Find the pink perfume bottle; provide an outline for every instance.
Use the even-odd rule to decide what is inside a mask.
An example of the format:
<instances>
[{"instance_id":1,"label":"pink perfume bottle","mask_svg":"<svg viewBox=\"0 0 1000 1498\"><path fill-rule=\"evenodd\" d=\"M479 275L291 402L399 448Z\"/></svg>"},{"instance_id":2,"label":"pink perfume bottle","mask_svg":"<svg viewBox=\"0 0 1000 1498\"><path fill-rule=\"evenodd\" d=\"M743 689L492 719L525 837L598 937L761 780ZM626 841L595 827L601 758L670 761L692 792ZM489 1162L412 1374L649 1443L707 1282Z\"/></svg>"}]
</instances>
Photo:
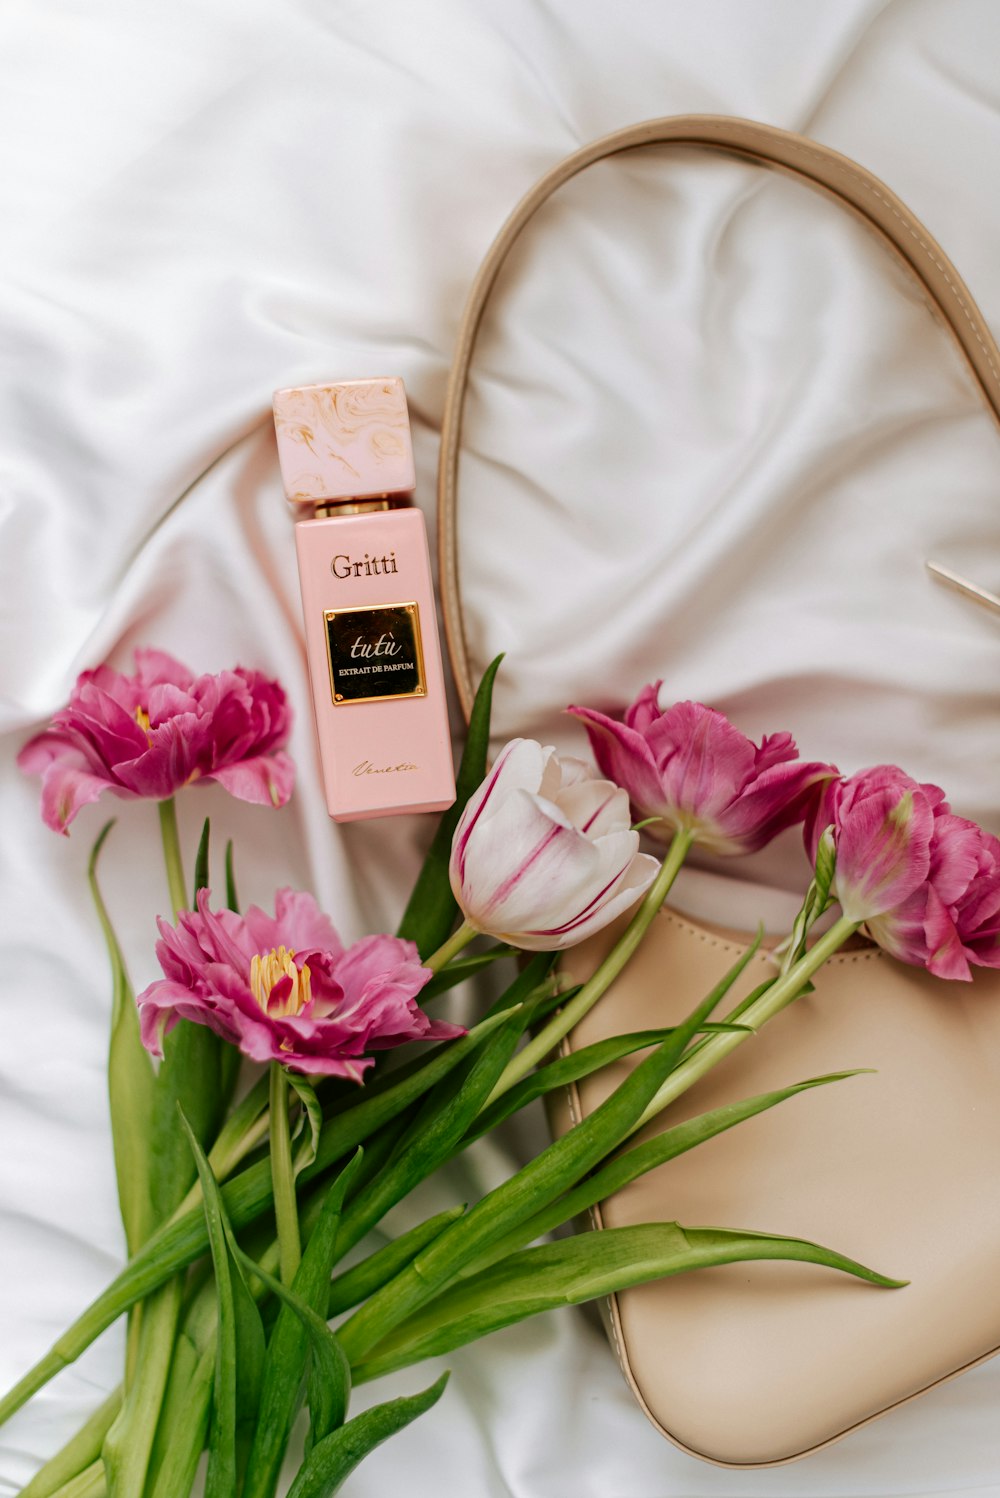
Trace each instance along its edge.
<instances>
[{"instance_id":1,"label":"pink perfume bottle","mask_svg":"<svg viewBox=\"0 0 1000 1498\"><path fill-rule=\"evenodd\" d=\"M296 517L295 531L313 701L329 812L339 822L411 812L444 810L455 800L455 784L434 595L423 514L408 502L415 480L406 398L402 379L395 377L281 389L274 394L274 415L280 464L287 496Z\"/></svg>"}]
</instances>

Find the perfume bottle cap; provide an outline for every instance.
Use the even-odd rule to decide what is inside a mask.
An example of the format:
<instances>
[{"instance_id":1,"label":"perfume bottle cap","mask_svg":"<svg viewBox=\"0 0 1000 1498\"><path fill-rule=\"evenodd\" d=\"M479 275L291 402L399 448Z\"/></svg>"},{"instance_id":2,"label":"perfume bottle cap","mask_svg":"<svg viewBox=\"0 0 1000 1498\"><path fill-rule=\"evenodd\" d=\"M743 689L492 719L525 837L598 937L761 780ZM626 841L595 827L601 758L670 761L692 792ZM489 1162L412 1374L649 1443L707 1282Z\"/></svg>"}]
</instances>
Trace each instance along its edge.
<instances>
[{"instance_id":1,"label":"perfume bottle cap","mask_svg":"<svg viewBox=\"0 0 1000 1498\"><path fill-rule=\"evenodd\" d=\"M310 510L318 505L405 493L414 489L415 475L405 390L400 376L283 388L274 392L273 405L279 460L288 502L295 508Z\"/></svg>"}]
</instances>

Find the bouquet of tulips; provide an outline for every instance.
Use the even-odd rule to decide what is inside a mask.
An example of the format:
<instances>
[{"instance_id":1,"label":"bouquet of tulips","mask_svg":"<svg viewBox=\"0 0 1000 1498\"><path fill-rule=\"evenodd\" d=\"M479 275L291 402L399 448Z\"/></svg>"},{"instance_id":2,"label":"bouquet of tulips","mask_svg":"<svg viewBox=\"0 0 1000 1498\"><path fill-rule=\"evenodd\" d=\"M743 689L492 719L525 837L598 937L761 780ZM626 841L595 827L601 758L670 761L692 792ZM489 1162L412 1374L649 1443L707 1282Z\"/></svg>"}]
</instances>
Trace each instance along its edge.
<instances>
[{"instance_id":1,"label":"bouquet of tulips","mask_svg":"<svg viewBox=\"0 0 1000 1498\"><path fill-rule=\"evenodd\" d=\"M971 964L1000 965L1000 841L950 811L941 791L886 765L844 779L832 765L801 762L787 733L753 744L718 712L691 702L662 707L660 683L646 687L621 722L586 708L570 708L585 725L600 772L529 740L512 740L486 768L494 662L476 697L453 809L444 815L396 934L370 934L346 948L310 893L278 890L273 912L239 907L231 842L225 852L224 895L212 892L207 822L187 881L174 797L193 783L215 780L237 798L280 808L292 793L288 705L279 684L242 669L197 677L162 652L139 651L132 676L103 667L80 677L66 708L21 751L21 768L42 776L42 818L60 833L101 794L157 801L173 918L158 918L161 978L135 997L96 875L109 824L97 837L88 875L114 975L108 1074L115 1161L128 1261L119 1275L0 1403L5 1420L122 1315L129 1319L122 1384L24 1489L25 1498L185 1498L206 1448L208 1498L271 1498L294 1424L307 1407L305 1455L289 1492L296 1498L332 1495L369 1450L438 1402L446 1381L350 1416L351 1386L460 1346L523 1318L662 1276L748 1258L808 1260L888 1288L901 1284L826 1247L787 1237L658 1223L547 1243L538 1240L646 1171L802 1091L850 1074L809 1078L677 1124L658 1116L692 1083L804 991L821 964L859 929L898 958L949 978L969 978ZM801 822L814 874L769 978L737 1003L725 1004L757 942L679 1027L621 1035L560 1058L559 1043L631 959L692 847L730 858ZM641 1057L602 1107L473 1205L457 1204L372 1249L366 1235L422 1181L530 1101L626 1056ZM429 1005L489 963L525 953L502 994L469 1031L430 1016ZM590 979L573 989L559 976L558 953L631 911L620 937ZM662 859L640 850L640 830L667 848Z\"/></svg>"}]
</instances>

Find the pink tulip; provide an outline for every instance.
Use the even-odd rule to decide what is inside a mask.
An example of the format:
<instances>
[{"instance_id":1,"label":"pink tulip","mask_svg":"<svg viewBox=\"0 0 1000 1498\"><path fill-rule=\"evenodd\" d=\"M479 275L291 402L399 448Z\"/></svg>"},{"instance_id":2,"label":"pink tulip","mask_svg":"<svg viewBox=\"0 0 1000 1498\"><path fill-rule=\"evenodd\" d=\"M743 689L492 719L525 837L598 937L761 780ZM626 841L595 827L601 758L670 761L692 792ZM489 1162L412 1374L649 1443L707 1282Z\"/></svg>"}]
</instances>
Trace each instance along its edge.
<instances>
[{"instance_id":1,"label":"pink tulip","mask_svg":"<svg viewBox=\"0 0 1000 1498\"><path fill-rule=\"evenodd\" d=\"M153 650L136 650L136 674L129 676L104 666L79 675L67 706L55 714L50 726L27 743L18 757L19 768L42 777L42 817L52 829L64 833L81 808L109 790L120 797L166 799L191 781L215 779L239 800L282 806L291 795L295 767L283 748L290 729L290 713L282 687L257 672L238 669L197 677L167 654Z\"/></svg>"},{"instance_id":2,"label":"pink tulip","mask_svg":"<svg viewBox=\"0 0 1000 1498\"><path fill-rule=\"evenodd\" d=\"M953 814L939 786L918 783L895 766L878 766L827 786L806 827L806 844L814 857L823 828L832 827L837 860L832 889L848 919L862 924L873 940L897 958L947 979L970 979L970 964L1000 967L1000 841L972 822Z\"/></svg>"},{"instance_id":3,"label":"pink tulip","mask_svg":"<svg viewBox=\"0 0 1000 1498\"><path fill-rule=\"evenodd\" d=\"M451 886L469 925L524 950L556 950L578 943L635 903L647 890L660 867L654 859L638 853L639 835L630 829L627 794L607 781L591 778L587 767L531 740L514 739L504 747L486 779L469 801L455 831L450 866Z\"/></svg>"},{"instance_id":4,"label":"pink tulip","mask_svg":"<svg viewBox=\"0 0 1000 1498\"><path fill-rule=\"evenodd\" d=\"M584 723L601 773L627 790L637 819L656 818L649 833L668 841L675 832L687 831L699 845L716 854L739 854L758 850L784 828L801 821L822 783L838 773L831 765L799 761L794 741L787 732L764 738L759 747L737 730L721 712L693 702L680 702L662 710L658 707L660 681L646 686L620 722L584 706L567 709Z\"/></svg>"},{"instance_id":5,"label":"pink tulip","mask_svg":"<svg viewBox=\"0 0 1000 1498\"><path fill-rule=\"evenodd\" d=\"M955 843L962 842L970 860L975 859L975 871L949 907L965 957L974 965L1000 968L1000 839L986 832L974 823L954 818L965 830L954 835Z\"/></svg>"},{"instance_id":6,"label":"pink tulip","mask_svg":"<svg viewBox=\"0 0 1000 1498\"><path fill-rule=\"evenodd\" d=\"M162 1054L162 1038L181 1018L206 1025L256 1062L279 1061L296 1072L345 1077L358 1082L373 1060L365 1053L392 1048L410 1041L448 1038L465 1032L459 1027L429 1018L417 1005L416 996L432 975L420 963L415 944L386 935L367 936L346 949L310 894L284 889L277 892L274 918L253 906L242 917L226 910L211 912L208 890L199 891L196 912L182 912L175 927L160 919L156 953L164 975L138 996L143 1044L155 1055Z\"/></svg>"}]
</instances>

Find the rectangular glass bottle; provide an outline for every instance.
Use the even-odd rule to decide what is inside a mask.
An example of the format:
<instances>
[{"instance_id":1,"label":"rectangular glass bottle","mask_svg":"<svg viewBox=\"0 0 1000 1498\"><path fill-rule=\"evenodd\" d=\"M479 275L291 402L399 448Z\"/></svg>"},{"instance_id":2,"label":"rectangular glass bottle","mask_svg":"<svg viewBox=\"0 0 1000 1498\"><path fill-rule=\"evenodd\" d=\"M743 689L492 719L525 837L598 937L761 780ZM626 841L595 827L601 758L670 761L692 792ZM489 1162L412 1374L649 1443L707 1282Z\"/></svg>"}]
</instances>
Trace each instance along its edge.
<instances>
[{"instance_id":1,"label":"rectangular glass bottle","mask_svg":"<svg viewBox=\"0 0 1000 1498\"><path fill-rule=\"evenodd\" d=\"M339 822L411 812L444 810L455 800L454 774L432 577L423 514L408 504L415 476L403 380L394 377L282 389L274 393L274 411L280 463L288 501L296 513L295 531L311 687L329 814Z\"/></svg>"}]
</instances>

